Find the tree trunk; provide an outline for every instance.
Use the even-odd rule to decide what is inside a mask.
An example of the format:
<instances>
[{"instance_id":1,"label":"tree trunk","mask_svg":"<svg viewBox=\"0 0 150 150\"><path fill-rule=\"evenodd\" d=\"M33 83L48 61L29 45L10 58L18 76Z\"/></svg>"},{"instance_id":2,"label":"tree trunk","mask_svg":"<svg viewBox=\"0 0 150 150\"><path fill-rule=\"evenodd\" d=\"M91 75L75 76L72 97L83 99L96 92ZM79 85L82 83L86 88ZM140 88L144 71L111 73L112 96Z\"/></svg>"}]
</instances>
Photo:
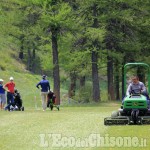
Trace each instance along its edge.
<instances>
[{"instance_id":1,"label":"tree trunk","mask_svg":"<svg viewBox=\"0 0 150 150\"><path fill-rule=\"evenodd\" d=\"M80 88L84 87L85 85L85 76L81 76L83 77L80 77Z\"/></svg>"},{"instance_id":2,"label":"tree trunk","mask_svg":"<svg viewBox=\"0 0 150 150\"><path fill-rule=\"evenodd\" d=\"M73 98L71 97L75 96L76 82L76 76L75 72L71 72L70 75L70 86L68 94L69 98Z\"/></svg>"},{"instance_id":3,"label":"tree trunk","mask_svg":"<svg viewBox=\"0 0 150 150\"><path fill-rule=\"evenodd\" d=\"M35 72L35 65L36 67L35 60L36 54L35 50L35 46L32 51L32 72L36 73Z\"/></svg>"},{"instance_id":4,"label":"tree trunk","mask_svg":"<svg viewBox=\"0 0 150 150\"><path fill-rule=\"evenodd\" d=\"M93 99L95 102L99 102L101 100L100 97L100 87L99 83L98 68L98 64L97 66L98 60L98 52L96 51L98 48L98 43L95 39L95 41L93 41L93 46L97 49L95 50L94 51L93 49L91 58L92 62L92 74L93 90ZM91 27L96 28L97 28L99 27L97 17L97 4L94 4L93 7L93 18L94 18L93 22L93 26Z\"/></svg>"},{"instance_id":5,"label":"tree trunk","mask_svg":"<svg viewBox=\"0 0 150 150\"><path fill-rule=\"evenodd\" d=\"M24 41L24 36L22 36L24 35L20 36L21 46L20 46L19 59L23 59L24 57L23 49L24 49L23 45Z\"/></svg>"},{"instance_id":6,"label":"tree trunk","mask_svg":"<svg viewBox=\"0 0 150 150\"><path fill-rule=\"evenodd\" d=\"M108 99L111 100L115 100L114 88L113 75L113 61L111 57L109 56L107 56L107 72L108 86Z\"/></svg>"},{"instance_id":7,"label":"tree trunk","mask_svg":"<svg viewBox=\"0 0 150 150\"><path fill-rule=\"evenodd\" d=\"M115 93L116 97L116 100L120 100L120 95L119 90L120 86L119 85L119 70L118 61L116 61L115 64L115 91L116 95Z\"/></svg>"},{"instance_id":8,"label":"tree trunk","mask_svg":"<svg viewBox=\"0 0 150 150\"><path fill-rule=\"evenodd\" d=\"M107 72L108 88L108 100L115 100L114 86L113 69L113 60L112 56L110 56L109 52L111 53L113 50L116 44L115 39L112 34L112 32L114 24L116 24L116 20L112 19L111 18L108 22L107 29L109 31L107 36L106 37L106 47L108 51L106 52L108 53L107 56Z\"/></svg>"},{"instance_id":9,"label":"tree trunk","mask_svg":"<svg viewBox=\"0 0 150 150\"><path fill-rule=\"evenodd\" d=\"M124 74L124 65L125 65L127 61L128 55L125 55L123 59L122 66L122 101L126 95L126 91L124 81L124 77L126 77L126 74ZM127 87L126 86L126 88L127 88Z\"/></svg>"},{"instance_id":10,"label":"tree trunk","mask_svg":"<svg viewBox=\"0 0 150 150\"><path fill-rule=\"evenodd\" d=\"M32 62L31 58L32 60L31 53L30 48L29 50L28 48L28 52L27 65L27 70L31 71L31 60Z\"/></svg>"},{"instance_id":11,"label":"tree trunk","mask_svg":"<svg viewBox=\"0 0 150 150\"><path fill-rule=\"evenodd\" d=\"M23 59L24 58L24 54L23 51L20 51L19 54L19 59Z\"/></svg>"},{"instance_id":12,"label":"tree trunk","mask_svg":"<svg viewBox=\"0 0 150 150\"><path fill-rule=\"evenodd\" d=\"M140 67L137 68L137 76L138 76L140 81L144 83L145 83L145 69L142 69L144 68L140 66Z\"/></svg>"},{"instance_id":13,"label":"tree trunk","mask_svg":"<svg viewBox=\"0 0 150 150\"><path fill-rule=\"evenodd\" d=\"M57 36L57 31L58 30L54 29L51 31L52 35L52 45L53 61L53 66L54 64L53 68L53 72L54 84L54 92L56 96L56 104L59 105L60 103L60 81L59 68L58 55L58 51Z\"/></svg>"},{"instance_id":14,"label":"tree trunk","mask_svg":"<svg viewBox=\"0 0 150 150\"><path fill-rule=\"evenodd\" d=\"M93 51L92 52L92 75L93 89L93 99L95 102L99 102L100 100L100 88L99 83L98 70L97 59L98 61L98 56L97 52Z\"/></svg>"},{"instance_id":15,"label":"tree trunk","mask_svg":"<svg viewBox=\"0 0 150 150\"><path fill-rule=\"evenodd\" d=\"M125 97L126 93L126 89L124 89L124 75L125 77L124 72L124 64L122 64L122 99Z\"/></svg>"}]
</instances>

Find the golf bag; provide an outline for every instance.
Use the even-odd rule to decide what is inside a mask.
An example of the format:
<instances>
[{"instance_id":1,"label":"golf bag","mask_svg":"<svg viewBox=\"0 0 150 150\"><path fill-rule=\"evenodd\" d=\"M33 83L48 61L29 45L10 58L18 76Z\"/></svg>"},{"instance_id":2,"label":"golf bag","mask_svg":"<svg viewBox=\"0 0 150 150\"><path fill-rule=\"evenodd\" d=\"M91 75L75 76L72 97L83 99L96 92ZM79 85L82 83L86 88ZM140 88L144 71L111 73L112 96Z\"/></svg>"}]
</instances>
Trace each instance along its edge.
<instances>
[{"instance_id":1,"label":"golf bag","mask_svg":"<svg viewBox=\"0 0 150 150\"><path fill-rule=\"evenodd\" d=\"M52 111L54 106L55 107L59 110L59 106L58 106L54 103L56 103L56 97L54 93L55 92L50 91L47 96L47 107L49 107Z\"/></svg>"},{"instance_id":2,"label":"golf bag","mask_svg":"<svg viewBox=\"0 0 150 150\"><path fill-rule=\"evenodd\" d=\"M20 94L17 89L16 89L14 93L14 110L24 111L24 107L22 105L22 100Z\"/></svg>"}]
</instances>

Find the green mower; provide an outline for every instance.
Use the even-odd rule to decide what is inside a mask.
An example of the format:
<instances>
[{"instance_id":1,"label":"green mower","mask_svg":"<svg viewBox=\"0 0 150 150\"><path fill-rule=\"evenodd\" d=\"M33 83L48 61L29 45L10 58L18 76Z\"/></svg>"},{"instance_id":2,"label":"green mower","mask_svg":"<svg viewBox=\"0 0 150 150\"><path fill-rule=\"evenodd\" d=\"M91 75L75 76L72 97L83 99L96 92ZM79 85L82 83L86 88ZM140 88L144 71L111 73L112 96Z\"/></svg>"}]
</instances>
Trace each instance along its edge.
<instances>
[{"instance_id":1,"label":"green mower","mask_svg":"<svg viewBox=\"0 0 150 150\"><path fill-rule=\"evenodd\" d=\"M113 111L111 115L111 117L104 118L104 125L116 125L137 124L150 124L150 113L149 100L147 100L147 97L139 93L140 94L130 94L130 95L125 97L122 104L121 108L118 109L118 111ZM124 67L124 92L125 94L126 86L126 74L127 68L128 66L135 67L141 66L145 68L147 68L148 72L147 76L148 78L148 93L150 93L150 67L148 64L142 63L127 63Z\"/></svg>"}]
</instances>

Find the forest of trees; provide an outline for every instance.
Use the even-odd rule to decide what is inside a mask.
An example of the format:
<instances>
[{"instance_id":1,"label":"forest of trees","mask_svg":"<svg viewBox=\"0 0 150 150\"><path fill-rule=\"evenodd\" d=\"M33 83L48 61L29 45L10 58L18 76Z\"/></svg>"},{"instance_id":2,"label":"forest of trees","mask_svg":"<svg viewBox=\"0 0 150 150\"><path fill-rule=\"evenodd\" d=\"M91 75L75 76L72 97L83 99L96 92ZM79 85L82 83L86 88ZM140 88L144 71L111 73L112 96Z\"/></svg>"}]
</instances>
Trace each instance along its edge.
<instances>
[{"instance_id":1,"label":"forest of trees","mask_svg":"<svg viewBox=\"0 0 150 150\"><path fill-rule=\"evenodd\" d=\"M53 76L54 86L54 91L57 97L57 103L60 104L60 86L65 75L69 80L68 94L70 98L75 96L77 80L79 83L79 89L84 89L86 81L90 80L92 84L92 90L90 91L93 101L97 102L101 101L101 80L100 76L106 76L108 85L108 100L118 100L122 98L121 91L123 76L123 67L126 62L145 62L150 64L150 6L150 0L66 0L0 0L0 27L1 25L0 33L4 40L5 41L0 41L2 46L2 42L7 43L15 43L18 47L17 51L19 59L26 64L28 70L39 75L45 73Z\"/></svg>"}]
</instances>

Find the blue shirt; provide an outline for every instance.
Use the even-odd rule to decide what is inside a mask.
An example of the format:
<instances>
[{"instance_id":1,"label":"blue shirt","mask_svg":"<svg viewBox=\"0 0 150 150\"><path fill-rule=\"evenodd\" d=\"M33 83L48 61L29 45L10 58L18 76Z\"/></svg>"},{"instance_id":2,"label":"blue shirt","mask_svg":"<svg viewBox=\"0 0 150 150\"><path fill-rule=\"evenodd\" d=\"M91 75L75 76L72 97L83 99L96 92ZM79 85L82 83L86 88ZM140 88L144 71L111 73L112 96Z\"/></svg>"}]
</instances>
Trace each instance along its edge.
<instances>
[{"instance_id":1,"label":"blue shirt","mask_svg":"<svg viewBox=\"0 0 150 150\"><path fill-rule=\"evenodd\" d=\"M49 89L50 91L50 85L48 80L43 79L43 80L40 81L36 86L38 89L40 85L41 87L41 92L48 92Z\"/></svg>"},{"instance_id":2,"label":"blue shirt","mask_svg":"<svg viewBox=\"0 0 150 150\"><path fill-rule=\"evenodd\" d=\"M2 84L0 84L0 94L5 94L5 89L4 89Z\"/></svg>"}]
</instances>

